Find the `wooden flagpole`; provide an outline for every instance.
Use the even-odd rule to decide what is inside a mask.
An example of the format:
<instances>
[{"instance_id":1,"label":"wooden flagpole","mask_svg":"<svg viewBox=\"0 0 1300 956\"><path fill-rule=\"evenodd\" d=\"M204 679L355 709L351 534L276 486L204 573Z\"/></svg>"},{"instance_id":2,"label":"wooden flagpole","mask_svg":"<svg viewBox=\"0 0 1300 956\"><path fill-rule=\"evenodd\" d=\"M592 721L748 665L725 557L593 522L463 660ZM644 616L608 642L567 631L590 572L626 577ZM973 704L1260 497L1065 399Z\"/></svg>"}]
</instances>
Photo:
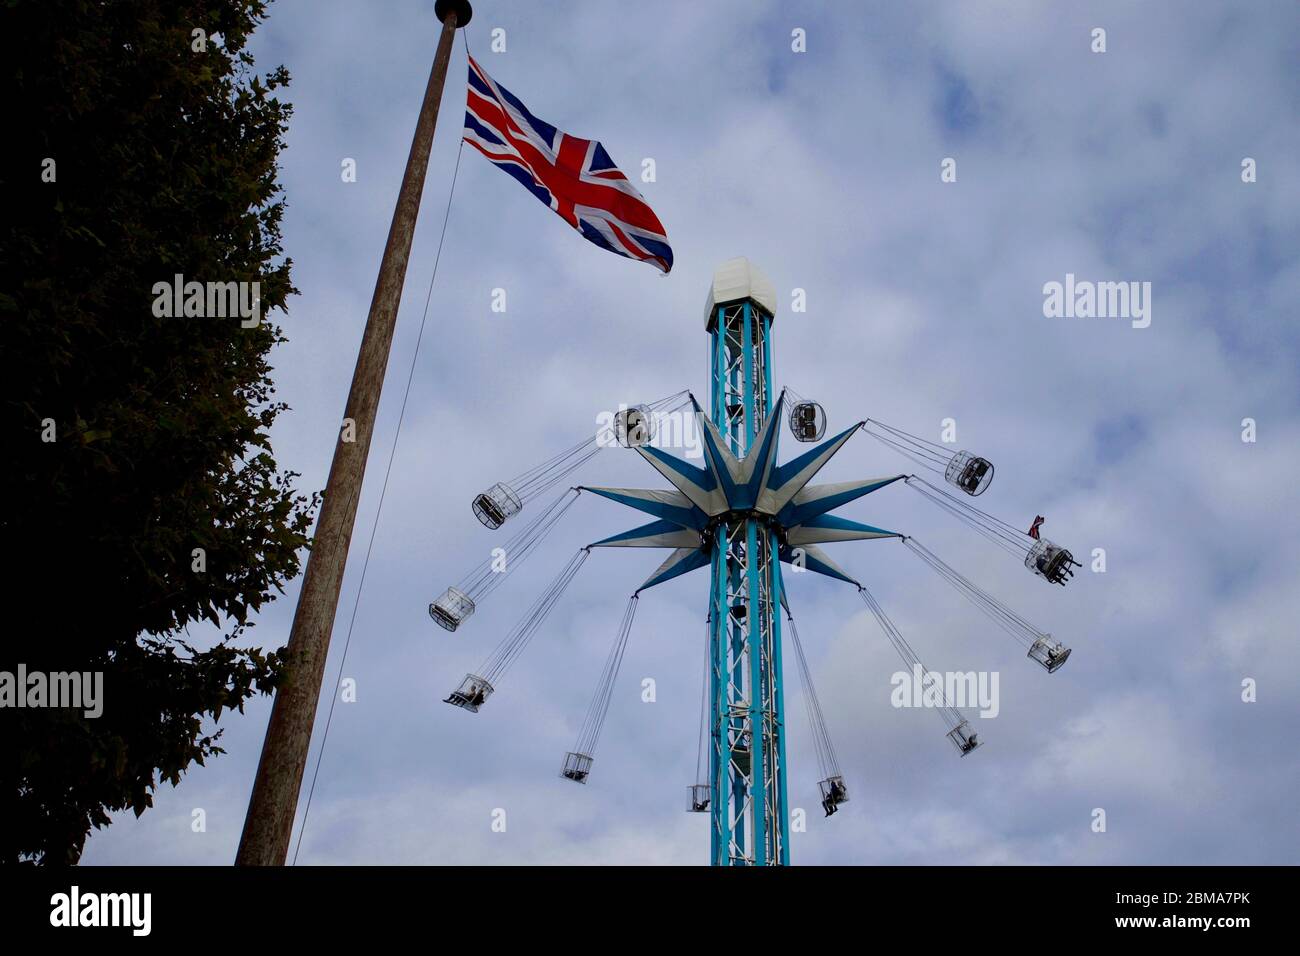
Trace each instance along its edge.
<instances>
[{"instance_id":1,"label":"wooden flagpole","mask_svg":"<svg viewBox=\"0 0 1300 956\"><path fill-rule=\"evenodd\" d=\"M283 865L286 860L325 670L328 650L411 247L455 31L469 22L473 12L468 0L437 0L435 7L442 29L387 239L347 401L344 417L352 421L355 440L345 441L340 430L286 651L285 679L276 694L237 855L236 865Z\"/></svg>"}]
</instances>

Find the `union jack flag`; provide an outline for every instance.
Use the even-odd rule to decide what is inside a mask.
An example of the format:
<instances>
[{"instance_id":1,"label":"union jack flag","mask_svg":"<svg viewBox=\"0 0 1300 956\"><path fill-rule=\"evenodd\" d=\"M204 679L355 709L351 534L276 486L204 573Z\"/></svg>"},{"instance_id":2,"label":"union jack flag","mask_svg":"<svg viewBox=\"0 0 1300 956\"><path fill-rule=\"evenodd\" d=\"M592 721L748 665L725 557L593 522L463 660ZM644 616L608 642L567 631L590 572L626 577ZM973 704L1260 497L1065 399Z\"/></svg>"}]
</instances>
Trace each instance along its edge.
<instances>
[{"instance_id":1,"label":"union jack flag","mask_svg":"<svg viewBox=\"0 0 1300 956\"><path fill-rule=\"evenodd\" d=\"M674 256L660 220L599 142L572 136L535 117L517 97L491 78L471 56L469 60L467 106L463 139L499 168L508 173L591 242L616 254L650 263L666 274L671 270Z\"/></svg>"}]
</instances>

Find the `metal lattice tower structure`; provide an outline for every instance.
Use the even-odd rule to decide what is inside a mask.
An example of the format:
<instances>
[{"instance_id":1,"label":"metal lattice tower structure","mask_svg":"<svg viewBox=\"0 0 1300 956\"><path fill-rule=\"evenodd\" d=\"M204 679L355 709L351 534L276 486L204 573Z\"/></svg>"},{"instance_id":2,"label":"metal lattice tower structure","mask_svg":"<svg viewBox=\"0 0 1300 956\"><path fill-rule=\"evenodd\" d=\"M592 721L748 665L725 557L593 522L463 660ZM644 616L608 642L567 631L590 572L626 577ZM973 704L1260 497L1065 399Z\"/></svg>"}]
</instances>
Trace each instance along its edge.
<instances>
[{"instance_id":1,"label":"metal lattice tower structure","mask_svg":"<svg viewBox=\"0 0 1300 956\"><path fill-rule=\"evenodd\" d=\"M709 717L711 812L710 860L713 865L789 864L784 706L779 608L781 581L777 532L755 511L735 510L712 519L705 535L713 538L709 617L710 644ZM736 457L744 460L772 410L770 335L776 310L772 288L745 260L734 260L718 270L705 310L711 350L711 419Z\"/></svg>"}]
</instances>

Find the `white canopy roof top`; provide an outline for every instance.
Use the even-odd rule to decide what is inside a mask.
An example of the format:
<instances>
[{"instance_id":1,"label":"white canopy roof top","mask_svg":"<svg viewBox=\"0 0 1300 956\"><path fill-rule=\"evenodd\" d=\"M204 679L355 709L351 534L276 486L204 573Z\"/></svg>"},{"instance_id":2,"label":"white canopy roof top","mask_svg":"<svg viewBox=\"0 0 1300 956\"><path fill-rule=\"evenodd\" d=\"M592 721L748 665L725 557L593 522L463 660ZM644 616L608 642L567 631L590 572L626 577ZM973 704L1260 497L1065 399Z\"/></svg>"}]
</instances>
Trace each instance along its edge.
<instances>
[{"instance_id":1,"label":"white canopy roof top","mask_svg":"<svg viewBox=\"0 0 1300 956\"><path fill-rule=\"evenodd\" d=\"M743 256L725 261L716 268L706 303L705 316L706 328L712 325L716 306L751 299L772 317L776 315L777 305L775 290L770 280Z\"/></svg>"}]
</instances>

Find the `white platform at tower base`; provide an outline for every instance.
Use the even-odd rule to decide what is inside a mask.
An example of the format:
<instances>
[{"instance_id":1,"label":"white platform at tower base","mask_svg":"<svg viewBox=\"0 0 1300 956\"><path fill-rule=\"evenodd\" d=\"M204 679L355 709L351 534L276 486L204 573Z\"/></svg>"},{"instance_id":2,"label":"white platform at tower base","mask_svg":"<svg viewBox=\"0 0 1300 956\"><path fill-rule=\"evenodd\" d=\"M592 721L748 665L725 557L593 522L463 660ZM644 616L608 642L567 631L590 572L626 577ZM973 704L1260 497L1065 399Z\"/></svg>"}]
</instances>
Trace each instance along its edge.
<instances>
[{"instance_id":1,"label":"white platform at tower base","mask_svg":"<svg viewBox=\"0 0 1300 956\"><path fill-rule=\"evenodd\" d=\"M706 303L705 318L706 329L712 326L717 306L751 299L770 316L774 318L777 310L777 302L775 290L770 280L744 256L726 261L716 268Z\"/></svg>"}]
</instances>

